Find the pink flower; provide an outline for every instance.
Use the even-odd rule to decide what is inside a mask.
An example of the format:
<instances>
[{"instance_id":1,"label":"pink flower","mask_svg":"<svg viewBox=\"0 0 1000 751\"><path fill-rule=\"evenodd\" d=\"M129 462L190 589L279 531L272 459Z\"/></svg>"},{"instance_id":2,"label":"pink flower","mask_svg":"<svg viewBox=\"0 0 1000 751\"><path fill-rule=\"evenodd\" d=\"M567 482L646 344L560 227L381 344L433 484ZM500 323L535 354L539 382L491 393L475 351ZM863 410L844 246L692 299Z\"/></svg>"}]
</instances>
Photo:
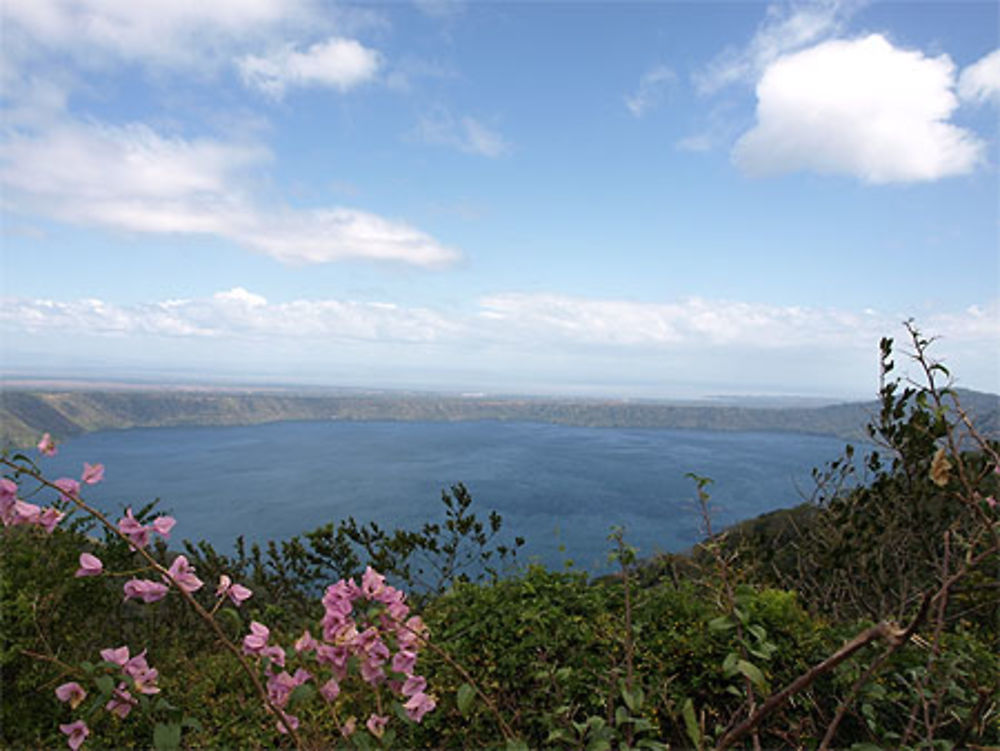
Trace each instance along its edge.
<instances>
[{"instance_id":1,"label":"pink flower","mask_svg":"<svg viewBox=\"0 0 1000 751\"><path fill-rule=\"evenodd\" d=\"M387 725L389 718L388 716L380 716L373 713L366 722L366 726L370 733L377 738L381 738L384 732L385 726Z\"/></svg>"},{"instance_id":2,"label":"pink flower","mask_svg":"<svg viewBox=\"0 0 1000 751\"><path fill-rule=\"evenodd\" d=\"M435 699L431 696L422 692L414 694L403 706L409 718L415 722L419 723L425 714L433 710L436 705Z\"/></svg>"},{"instance_id":3,"label":"pink flower","mask_svg":"<svg viewBox=\"0 0 1000 751\"><path fill-rule=\"evenodd\" d=\"M12 481L7 478L0 478L0 517L2 517L4 524L9 524L13 521L14 508L17 498L18 486Z\"/></svg>"},{"instance_id":4,"label":"pink flower","mask_svg":"<svg viewBox=\"0 0 1000 751\"><path fill-rule=\"evenodd\" d=\"M350 716L341 727L340 731L343 737L349 737L356 731L356 717Z\"/></svg>"},{"instance_id":5,"label":"pink flower","mask_svg":"<svg viewBox=\"0 0 1000 751\"><path fill-rule=\"evenodd\" d=\"M123 719L131 712L133 706L139 702L128 691L125 683L120 683L111 698L105 706L106 710Z\"/></svg>"},{"instance_id":6,"label":"pink flower","mask_svg":"<svg viewBox=\"0 0 1000 751\"><path fill-rule=\"evenodd\" d=\"M122 667L129 661L129 650L128 646L123 646L118 648L110 648L101 650L100 655L102 659L106 661Z\"/></svg>"},{"instance_id":7,"label":"pink flower","mask_svg":"<svg viewBox=\"0 0 1000 751\"><path fill-rule=\"evenodd\" d=\"M985 502L991 510L996 508L997 504L997 500L992 496L988 496L990 497L985 498Z\"/></svg>"},{"instance_id":8,"label":"pink flower","mask_svg":"<svg viewBox=\"0 0 1000 751\"><path fill-rule=\"evenodd\" d=\"M35 522L44 529L48 534L52 533L55 527L65 515L56 509L51 507L46 507L41 510Z\"/></svg>"},{"instance_id":9,"label":"pink flower","mask_svg":"<svg viewBox=\"0 0 1000 751\"><path fill-rule=\"evenodd\" d=\"M125 595L125 600L133 598L139 598L148 604L164 598L168 591L168 587L164 584L159 583L148 580L133 579L125 583L123 588Z\"/></svg>"},{"instance_id":10,"label":"pink flower","mask_svg":"<svg viewBox=\"0 0 1000 751\"><path fill-rule=\"evenodd\" d=\"M85 698L87 694L85 690L76 682L69 682L59 686L55 690L55 694L60 701L69 703L71 708L75 709Z\"/></svg>"},{"instance_id":11,"label":"pink flower","mask_svg":"<svg viewBox=\"0 0 1000 751\"><path fill-rule=\"evenodd\" d=\"M340 687L338 683L334 678L330 678L319 690L319 692L324 699L328 702L334 701L340 693Z\"/></svg>"},{"instance_id":12,"label":"pink flower","mask_svg":"<svg viewBox=\"0 0 1000 751\"><path fill-rule=\"evenodd\" d=\"M417 657L417 653L410 651L401 651L393 656L391 664L393 671L407 675L412 673Z\"/></svg>"},{"instance_id":13,"label":"pink flower","mask_svg":"<svg viewBox=\"0 0 1000 751\"><path fill-rule=\"evenodd\" d=\"M368 565L363 575L361 589L365 597L370 600L375 600L380 593L385 587L385 577L378 573Z\"/></svg>"},{"instance_id":14,"label":"pink flower","mask_svg":"<svg viewBox=\"0 0 1000 751\"><path fill-rule=\"evenodd\" d=\"M426 681L425 677L412 675L408 676L403 686L401 692L404 696L411 697L426 690Z\"/></svg>"},{"instance_id":15,"label":"pink flower","mask_svg":"<svg viewBox=\"0 0 1000 751\"><path fill-rule=\"evenodd\" d=\"M133 515L130 507L126 509L125 516L118 521L118 530L129 538L134 547L143 548L148 544L150 535L149 528L140 524Z\"/></svg>"},{"instance_id":16,"label":"pink flower","mask_svg":"<svg viewBox=\"0 0 1000 751\"><path fill-rule=\"evenodd\" d=\"M182 589L190 593L198 590L203 586L203 582L195 576L193 567L191 567L185 555L177 556L168 570L171 579Z\"/></svg>"},{"instance_id":17,"label":"pink flower","mask_svg":"<svg viewBox=\"0 0 1000 751\"><path fill-rule=\"evenodd\" d=\"M228 595L234 605L238 607L246 600L252 596L252 591L243 585L232 583L231 578L224 574L220 576L220 581L216 591L216 596L221 598Z\"/></svg>"},{"instance_id":18,"label":"pink flower","mask_svg":"<svg viewBox=\"0 0 1000 751\"><path fill-rule=\"evenodd\" d=\"M164 515L153 520L151 524L151 528L166 539L169 539L170 532L177 522L173 517Z\"/></svg>"},{"instance_id":19,"label":"pink flower","mask_svg":"<svg viewBox=\"0 0 1000 751\"><path fill-rule=\"evenodd\" d=\"M59 725L60 731L68 736L68 744L72 751L77 751L89 734L89 730L85 723L81 719L72 723Z\"/></svg>"},{"instance_id":20,"label":"pink flower","mask_svg":"<svg viewBox=\"0 0 1000 751\"><path fill-rule=\"evenodd\" d=\"M103 564L101 560L92 554L86 553L81 553L79 557L80 568L75 573L75 577L81 577L96 576L101 574L103 570Z\"/></svg>"},{"instance_id":21,"label":"pink flower","mask_svg":"<svg viewBox=\"0 0 1000 751\"><path fill-rule=\"evenodd\" d=\"M297 717L286 713L282 712L282 718L277 721L277 731L282 734L287 734L288 731L285 724L293 730L297 729L299 726L299 721Z\"/></svg>"},{"instance_id":22,"label":"pink flower","mask_svg":"<svg viewBox=\"0 0 1000 751\"><path fill-rule=\"evenodd\" d=\"M46 456L54 456L57 452L56 446L49 433L45 433L37 445L39 452Z\"/></svg>"},{"instance_id":23,"label":"pink flower","mask_svg":"<svg viewBox=\"0 0 1000 751\"><path fill-rule=\"evenodd\" d=\"M318 648L318 643L314 637L310 633L307 629L299 639L295 642L294 647L295 651L298 653L305 651L314 651Z\"/></svg>"},{"instance_id":24,"label":"pink flower","mask_svg":"<svg viewBox=\"0 0 1000 751\"><path fill-rule=\"evenodd\" d=\"M244 638L243 643L243 650L244 654L252 654L259 655L266 646L269 636L269 628L259 622L253 621L250 626L251 633Z\"/></svg>"},{"instance_id":25,"label":"pink flower","mask_svg":"<svg viewBox=\"0 0 1000 751\"><path fill-rule=\"evenodd\" d=\"M105 469L103 464L98 464L92 465L85 462L81 479L84 484L93 485L101 482L104 476Z\"/></svg>"},{"instance_id":26,"label":"pink flower","mask_svg":"<svg viewBox=\"0 0 1000 751\"><path fill-rule=\"evenodd\" d=\"M72 478L59 478L52 483L59 488L62 493L61 499L68 502L79 497L80 483Z\"/></svg>"},{"instance_id":27,"label":"pink flower","mask_svg":"<svg viewBox=\"0 0 1000 751\"><path fill-rule=\"evenodd\" d=\"M160 688L155 685L158 675L158 670L149 667L146 658L146 652L144 649L143 652L127 661L123 666L123 672L133 680L136 690L144 694L155 694L160 692Z\"/></svg>"}]
</instances>

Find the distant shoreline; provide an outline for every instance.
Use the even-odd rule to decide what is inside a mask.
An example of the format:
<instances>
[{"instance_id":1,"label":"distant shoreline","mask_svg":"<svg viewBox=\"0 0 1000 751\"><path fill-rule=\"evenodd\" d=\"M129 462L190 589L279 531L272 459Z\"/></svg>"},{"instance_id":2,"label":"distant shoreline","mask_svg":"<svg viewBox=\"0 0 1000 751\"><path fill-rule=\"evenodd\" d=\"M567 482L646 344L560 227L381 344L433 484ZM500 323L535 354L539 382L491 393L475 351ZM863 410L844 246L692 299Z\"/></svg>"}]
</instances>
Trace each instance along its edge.
<instances>
[{"instance_id":1,"label":"distant shoreline","mask_svg":"<svg viewBox=\"0 0 1000 751\"><path fill-rule=\"evenodd\" d=\"M45 431L61 440L97 430L181 426L227 426L303 420L404 421L450 422L480 420L539 422L581 427L646 428L784 432L834 436L849 440L865 439L864 427L876 412L876 402L858 402L820 406L747 406L743 405L570 398L464 396L413 392L351 391L317 394L269 389L230 388L205 390L192 388L42 389L12 388L7 384L0 391L0 440L4 445L29 446ZM988 434L996 434L1000 416L1000 396L960 390L960 399Z\"/></svg>"}]
</instances>

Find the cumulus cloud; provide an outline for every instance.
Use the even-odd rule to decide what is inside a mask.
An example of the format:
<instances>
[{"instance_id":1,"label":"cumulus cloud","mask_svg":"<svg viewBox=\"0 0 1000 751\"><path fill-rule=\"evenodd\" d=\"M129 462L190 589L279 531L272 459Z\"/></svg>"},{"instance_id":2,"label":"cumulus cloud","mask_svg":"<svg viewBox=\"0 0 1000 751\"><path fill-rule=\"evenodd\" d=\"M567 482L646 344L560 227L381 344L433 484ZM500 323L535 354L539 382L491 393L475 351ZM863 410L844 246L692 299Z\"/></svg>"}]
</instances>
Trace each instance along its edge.
<instances>
[{"instance_id":1,"label":"cumulus cloud","mask_svg":"<svg viewBox=\"0 0 1000 751\"><path fill-rule=\"evenodd\" d=\"M355 40L334 37L299 51L289 45L263 56L249 55L240 59L237 64L245 84L275 98L282 98L287 87L322 87L333 88L343 92L374 79L380 65L380 54L375 50L364 46Z\"/></svg>"},{"instance_id":2,"label":"cumulus cloud","mask_svg":"<svg viewBox=\"0 0 1000 751\"><path fill-rule=\"evenodd\" d=\"M386 218L354 208L336 207L306 210L272 204L262 205L249 190L257 170L272 157L267 150L257 145L163 135L142 124L115 126L67 121L51 128L15 134L0 146L0 182L9 208L77 223L144 233L193 233L217 236L290 263L320 263L353 258L393 261L428 267L446 265L459 257L457 252L404 222Z\"/></svg>"},{"instance_id":3,"label":"cumulus cloud","mask_svg":"<svg viewBox=\"0 0 1000 751\"><path fill-rule=\"evenodd\" d=\"M676 75L669 67L658 65L645 72L640 79L639 84L635 92L624 97L625 105L632 115L638 118L654 107L658 106L662 102L666 88L676 80Z\"/></svg>"},{"instance_id":4,"label":"cumulus cloud","mask_svg":"<svg viewBox=\"0 0 1000 751\"><path fill-rule=\"evenodd\" d=\"M757 86L757 125L739 139L733 150L733 162L748 174L760 176L801 170L854 176L870 183L925 181L971 172L982 158L984 145L973 133L947 122L959 103L954 92L955 66L947 55L931 58L917 51L896 48L881 35L873 34L860 39L828 41L801 52L786 55L769 64Z\"/></svg>"},{"instance_id":5,"label":"cumulus cloud","mask_svg":"<svg viewBox=\"0 0 1000 751\"><path fill-rule=\"evenodd\" d=\"M467 116L456 118L446 111L439 111L433 114L421 117L416 128L411 135L417 140L434 145L449 146L465 153L474 154L494 158L500 157L510 151L510 145L501 135L474 118Z\"/></svg>"},{"instance_id":6,"label":"cumulus cloud","mask_svg":"<svg viewBox=\"0 0 1000 751\"><path fill-rule=\"evenodd\" d=\"M705 67L692 76L697 89L704 94L711 94L733 83L752 83L774 61L781 56L820 41L842 31L847 20L860 3L855 0L820 0L816 2L771 4L767 7L764 21L759 26L751 40L744 47L728 47Z\"/></svg>"},{"instance_id":7,"label":"cumulus cloud","mask_svg":"<svg viewBox=\"0 0 1000 751\"><path fill-rule=\"evenodd\" d=\"M977 103L991 102L995 104L1000 104L1000 48L986 55L975 63L965 68L960 75L958 83L958 93L962 100Z\"/></svg>"}]
</instances>

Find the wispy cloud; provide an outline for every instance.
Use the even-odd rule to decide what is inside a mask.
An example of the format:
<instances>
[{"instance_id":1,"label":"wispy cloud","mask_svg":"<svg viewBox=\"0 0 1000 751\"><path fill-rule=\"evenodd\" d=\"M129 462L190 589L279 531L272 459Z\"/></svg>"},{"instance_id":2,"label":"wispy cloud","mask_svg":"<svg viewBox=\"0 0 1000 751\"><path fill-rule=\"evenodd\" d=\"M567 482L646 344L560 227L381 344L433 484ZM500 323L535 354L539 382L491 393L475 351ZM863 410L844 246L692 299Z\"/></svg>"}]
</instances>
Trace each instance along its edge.
<instances>
[{"instance_id":1,"label":"wispy cloud","mask_svg":"<svg viewBox=\"0 0 1000 751\"><path fill-rule=\"evenodd\" d=\"M412 138L428 144L452 147L466 153L479 155L491 158L495 158L508 154L512 147L501 135L478 120L469 116L455 117L446 111L440 110L431 114L422 116L411 134Z\"/></svg>"},{"instance_id":2,"label":"wispy cloud","mask_svg":"<svg viewBox=\"0 0 1000 751\"><path fill-rule=\"evenodd\" d=\"M995 104L1000 104L1000 48L986 55L975 63L963 69L958 81L958 93L962 100L977 103L991 102Z\"/></svg>"},{"instance_id":3,"label":"wispy cloud","mask_svg":"<svg viewBox=\"0 0 1000 751\"><path fill-rule=\"evenodd\" d=\"M638 118L642 116L651 109L661 104L665 96L666 89L676 80L676 75L669 67L658 65L645 72L641 77L637 88L635 92L624 97L625 105L632 115Z\"/></svg>"},{"instance_id":4,"label":"wispy cloud","mask_svg":"<svg viewBox=\"0 0 1000 751\"><path fill-rule=\"evenodd\" d=\"M143 124L112 126L66 120L53 128L16 134L0 145L0 186L4 187L8 208L77 223L143 233L196 233L220 237L288 263L321 263L351 258L393 261L428 267L445 265L458 258L459 253L404 222L386 218L354 208L334 207L305 210L258 201L250 188L271 156L268 150L256 144L229 143L209 138L190 139L162 134Z\"/></svg>"},{"instance_id":5,"label":"wispy cloud","mask_svg":"<svg viewBox=\"0 0 1000 751\"><path fill-rule=\"evenodd\" d=\"M374 79L380 66L381 56L376 50L366 47L355 40L335 37L315 44L300 52L289 44L266 55L249 55L238 59L237 64L245 84L279 100L289 87L323 87L346 91Z\"/></svg>"},{"instance_id":6,"label":"wispy cloud","mask_svg":"<svg viewBox=\"0 0 1000 751\"><path fill-rule=\"evenodd\" d=\"M896 48L881 35L873 34L860 39L828 41L805 50L780 57L767 66L757 87L757 125L739 139L733 150L733 161L746 173L759 176L802 170L853 176L870 183L928 181L972 171L983 157L984 143L971 132L947 122L959 104L954 92L955 66L947 55L931 58L918 51Z\"/></svg>"},{"instance_id":7,"label":"wispy cloud","mask_svg":"<svg viewBox=\"0 0 1000 751\"><path fill-rule=\"evenodd\" d=\"M857 0L819 0L815 2L795 2L773 3L767 7L765 18L749 42L741 47L729 47L693 76L696 88L703 94L711 94L726 86L736 83L753 83L771 63L781 56L827 39L843 30L847 20L863 4Z\"/></svg>"}]
</instances>

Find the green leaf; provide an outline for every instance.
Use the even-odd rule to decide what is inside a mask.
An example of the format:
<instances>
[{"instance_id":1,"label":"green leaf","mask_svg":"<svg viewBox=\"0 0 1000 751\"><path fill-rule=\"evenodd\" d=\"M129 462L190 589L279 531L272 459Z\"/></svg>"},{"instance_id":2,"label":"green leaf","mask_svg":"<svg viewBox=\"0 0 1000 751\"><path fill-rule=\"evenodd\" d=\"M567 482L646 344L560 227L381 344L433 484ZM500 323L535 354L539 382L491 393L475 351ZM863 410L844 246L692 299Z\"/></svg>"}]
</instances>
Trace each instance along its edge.
<instances>
[{"instance_id":1,"label":"green leaf","mask_svg":"<svg viewBox=\"0 0 1000 751\"><path fill-rule=\"evenodd\" d=\"M611 743L608 739L601 737L592 740L586 747L586 751L610 751L611 747Z\"/></svg>"},{"instance_id":2,"label":"green leaf","mask_svg":"<svg viewBox=\"0 0 1000 751\"><path fill-rule=\"evenodd\" d=\"M505 751L530 751L529 747L522 739L509 739L506 744Z\"/></svg>"},{"instance_id":3,"label":"green leaf","mask_svg":"<svg viewBox=\"0 0 1000 751\"><path fill-rule=\"evenodd\" d=\"M203 731L203 727L199 721L195 718L185 716L181 723L182 727L186 727L196 731Z\"/></svg>"},{"instance_id":4,"label":"green leaf","mask_svg":"<svg viewBox=\"0 0 1000 751\"><path fill-rule=\"evenodd\" d=\"M621 690L621 695L626 704L631 712L635 713L641 710L644 700L644 695L642 689L636 686L631 692L624 685Z\"/></svg>"},{"instance_id":5,"label":"green leaf","mask_svg":"<svg viewBox=\"0 0 1000 751\"><path fill-rule=\"evenodd\" d=\"M708 622L708 627L711 632L718 632L734 628L734 624L728 616L723 615L712 619Z\"/></svg>"},{"instance_id":6,"label":"green leaf","mask_svg":"<svg viewBox=\"0 0 1000 751\"><path fill-rule=\"evenodd\" d=\"M572 739L564 728L556 728L551 731L547 737L545 743L548 744L559 741L566 742L572 742Z\"/></svg>"},{"instance_id":7,"label":"green leaf","mask_svg":"<svg viewBox=\"0 0 1000 751\"><path fill-rule=\"evenodd\" d=\"M309 701L315 696L316 692L315 688L311 684L304 683L295 687L289 696L289 705L292 709L299 704Z\"/></svg>"},{"instance_id":8,"label":"green leaf","mask_svg":"<svg viewBox=\"0 0 1000 751\"><path fill-rule=\"evenodd\" d=\"M106 696L110 696L114 690L114 681L111 676L104 675L99 677L95 680L95 684L101 694Z\"/></svg>"},{"instance_id":9,"label":"green leaf","mask_svg":"<svg viewBox=\"0 0 1000 751\"><path fill-rule=\"evenodd\" d=\"M761 691L767 692L767 682L761 670L751 663L742 659L737 661L736 666L737 670L745 676Z\"/></svg>"},{"instance_id":10,"label":"green leaf","mask_svg":"<svg viewBox=\"0 0 1000 751\"><path fill-rule=\"evenodd\" d=\"M684 721L686 733L694 746L699 749L701 749L702 737L701 731L696 718L693 703L691 699L687 698L682 707L682 714Z\"/></svg>"},{"instance_id":11,"label":"green leaf","mask_svg":"<svg viewBox=\"0 0 1000 751\"><path fill-rule=\"evenodd\" d=\"M154 748L158 751L168 751L180 748L181 734L181 725L178 723L165 724L159 723L154 727L153 740Z\"/></svg>"},{"instance_id":12,"label":"green leaf","mask_svg":"<svg viewBox=\"0 0 1000 751\"><path fill-rule=\"evenodd\" d=\"M631 718L626 707L618 706L615 712L615 722L616 726L620 726L630 721Z\"/></svg>"},{"instance_id":13,"label":"green leaf","mask_svg":"<svg viewBox=\"0 0 1000 751\"><path fill-rule=\"evenodd\" d=\"M467 716L472 706L473 701L475 697L475 690L469 683L463 683L459 688L457 692L456 700L459 711L463 716Z\"/></svg>"}]
</instances>

